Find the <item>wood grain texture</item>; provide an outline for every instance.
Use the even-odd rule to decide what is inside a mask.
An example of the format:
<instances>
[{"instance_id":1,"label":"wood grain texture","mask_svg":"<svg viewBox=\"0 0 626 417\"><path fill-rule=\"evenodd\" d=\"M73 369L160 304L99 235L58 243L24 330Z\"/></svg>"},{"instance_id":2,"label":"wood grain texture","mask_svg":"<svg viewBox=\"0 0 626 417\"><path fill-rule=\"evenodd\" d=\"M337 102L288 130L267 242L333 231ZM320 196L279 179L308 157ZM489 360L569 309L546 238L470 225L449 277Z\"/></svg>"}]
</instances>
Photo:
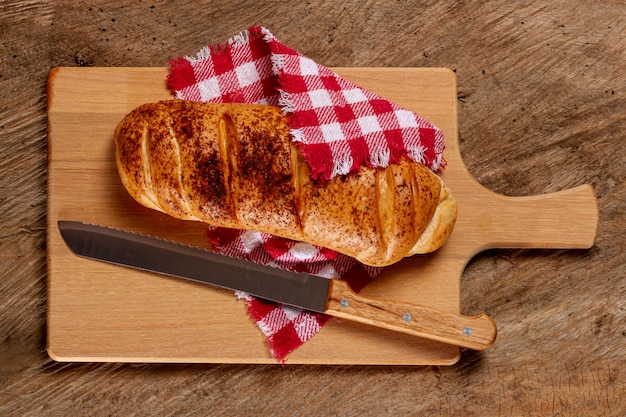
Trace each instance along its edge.
<instances>
[{"instance_id":1,"label":"wood grain texture","mask_svg":"<svg viewBox=\"0 0 626 417\"><path fill-rule=\"evenodd\" d=\"M229 292L108 265L99 265L72 255L60 237L56 221L71 219L127 229L196 246L207 247L206 225L198 222L180 221L137 204L123 188L116 169L112 136L118 122L137 105L172 97L163 85L167 68L53 68L48 79L48 310L48 353L58 361L199 362L218 363L275 363L259 331L245 313L245 304ZM448 365L458 361L459 348L387 331L374 331L368 326L337 320L328 325L303 348L289 355L289 363L324 364L371 364ZM454 74L448 69L342 68L336 71L357 83L414 110L435 123L449 137L447 155L450 167L443 176L456 172L461 181L471 181L458 156L456 141L456 84ZM460 294L459 284L462 270L479 243L473 236L482 236L482 232L468 234L459 229L444 251L431 256L409 258L383 272L378 279L386 283L366 292L371 296L409 302L459 314ZM574 239L583 244L590 229L595 235L595 223L592 219ZM558 224L551 228L555 241L561 238ZM83 137L84 126L89 126L91 136ZM467 209L460 218L473 217ZM76 178L81 178L82 187L75 187ZM456 198L470 202L459 192ZM532 246L532 239L523 242Z\"/></svg>"},{"instance_id":2,"label":"wood grain texture","mask_svg":"<svg viewBox=\"0 0 626 417\"><path fill-rule=\"evenodd\" d=\"M524 2L388 1L237 2L216 1L205 7L191 1L124 2L112 0L96 6L91 2L61 0L56 2L15 0L0 3L0 201L0 415L18 416L317 415L357 416L376 415L465 416L505 415L618 416L626 414L626 303L625 211L626 119L625 107L626 31L622 1L587 2L568 0ZM219 42L251 24L263 24L284 42L325 65L339 67L449 67L457 73L460 150L466 165L478 182L492 191L507 196L527 196L558 191L591 183L598 198L599 228L594 247L588 250L488 250L477 255L464 271L460 306L466 312L485 310L499 325L498 342L482 353L465 352L454 367L289 366L74 364L56 364L45 354L46 280L46 76L55 66L86 66L163 67L171 57L194 53L205 44Z\"/></svg>"},{"instance_id":3,"label":"wood grain texture","mask_svg":"<svg viewBox=\"0 0 626 417\"><path fill-rule=\"evenodd\" d=\"M62 240L56 223L60 220L75 220L121 228L206 248L206 226L198 222L180 221L135 203L121 185L115 164L112 135L118 122L137 105L171 97L162 84L168 70L156 68L66 68L53 68L48 79L48 328L48 352L57 361L203 362L216 363L275 363L261 341L262 336L243 312L243 303L227 292L109 265L96 265L71 253ZM489 248L591 248L596 235L598 214L594 193L589 185L557 193L528 197L504 197L484 189L468 173L458 151L456 112L456 78L450 70L437 68L337 68L338 74L429 119L442 130L447 140L444 156L448 164L441 176L453 192L459 208L455 229L445 246L434 253L407 258L388 268L376 280L376 285L363 290L369 297L422 305L428 308L456 314L460 312L460 280L464 267L474 254ZM420 338L335 320L307 343L307 348L289 354L288 362L295 364L344 364L451 365L459 359L459 349ZM76 186L76 178L80 178L83 186ZM92 132L85 138L84 129Z\"/></svg>"}]
</instances>

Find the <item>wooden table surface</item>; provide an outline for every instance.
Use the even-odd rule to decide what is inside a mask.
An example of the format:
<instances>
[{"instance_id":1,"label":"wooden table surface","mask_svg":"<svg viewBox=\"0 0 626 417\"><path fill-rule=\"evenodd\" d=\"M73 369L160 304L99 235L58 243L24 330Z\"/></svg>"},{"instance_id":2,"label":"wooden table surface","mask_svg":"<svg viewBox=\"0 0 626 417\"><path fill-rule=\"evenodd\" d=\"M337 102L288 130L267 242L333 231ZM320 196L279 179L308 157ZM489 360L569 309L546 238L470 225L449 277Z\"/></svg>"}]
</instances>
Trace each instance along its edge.
<instances>
[{"instance_id":1,"label":"wooden table surface","mask_svg":"<svg viewBox=\"0 0 626 417\"><path fill-rule=\"evenodd\" d=\"M626 18L623 1L452 2L420 2L395 1L223 2L109 1L99 7L84 1L14 1L0 2L0 270L0 416L321 415L349 416L384 415L455 416L538 415L617 416L626 415L626 217ZM283 42L319 62L334 67L449 67L457 74L460 147L466 166L479 182L494 192L514 196L541 194L592 183L598 199L600 219L595 247L588 250L492 250L477 255L468 265L462 279L462 311L469 315L483 310L498 323L499 333L495 346L484 352L465 351L457 365L444 367L158 364L55 363L46 353L46 75L55 66L164 67L172 57L193 54L206 44L220 42L252 25L265 25Z\"/></svg>"}]
</instances>

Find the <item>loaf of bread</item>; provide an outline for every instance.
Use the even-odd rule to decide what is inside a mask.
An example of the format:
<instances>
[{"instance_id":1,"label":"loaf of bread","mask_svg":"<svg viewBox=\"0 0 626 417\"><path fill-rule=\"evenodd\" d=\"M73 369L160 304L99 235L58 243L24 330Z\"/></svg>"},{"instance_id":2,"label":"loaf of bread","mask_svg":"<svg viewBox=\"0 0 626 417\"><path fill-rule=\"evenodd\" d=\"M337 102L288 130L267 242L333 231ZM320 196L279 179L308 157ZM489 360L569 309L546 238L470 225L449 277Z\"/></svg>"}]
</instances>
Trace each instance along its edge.
<instances>
[{"instance_id":1,"label":"loaf of bread","mask_svg":"<svg viewBox=\"0 0 626 417\"><path fill-rule=\"evenodd\" d=\"M115 132L116 158L121 181L131 196L146 207L161 211L179 219L200 221L215 226L259 231L328 248L353 257L367 265L384 266L398 261L404 257L433 251L444 244L452 231L456 218L456 201L439 177L420 164L405 160L383 169L362 167L358 172L328 180L313 180L309 174L309 168L291 139L287 120L279 108L264 105L199 103L180 100L173 100L143 105L135 109L120 122Z\"/></svg>"}]
</instances>

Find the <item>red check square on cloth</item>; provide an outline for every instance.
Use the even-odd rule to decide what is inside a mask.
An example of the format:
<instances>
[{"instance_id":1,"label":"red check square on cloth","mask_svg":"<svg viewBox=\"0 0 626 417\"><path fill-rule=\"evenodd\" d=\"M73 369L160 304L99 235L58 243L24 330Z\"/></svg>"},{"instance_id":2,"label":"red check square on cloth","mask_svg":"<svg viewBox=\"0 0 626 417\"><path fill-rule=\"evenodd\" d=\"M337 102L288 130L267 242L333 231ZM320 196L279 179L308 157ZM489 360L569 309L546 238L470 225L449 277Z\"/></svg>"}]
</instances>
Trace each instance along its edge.
<instances>
[{"instance_id":1,"label":"red check square on cloth","mask_svg":"<svg viewBox=\"0 0 626 417\"><path fill-rule=\"evenodd\" d=\"M194 57L180 57L170 62L171 70L167 80L172 93L179 99L207 102L266 104L281 107L289 123L291 136L310 167L312 178L326 179L356 171L363 166L384 167L397 162L404 156L435 171L445 167L443 132L424 118L350 82L329 69L300 54L277 40L265 27L253 27L233 37L225 45L207 46ZM211 227L208 232L215 250L223 254L292 270L313 273L324 277L346 279L356 292L383 270L361 264L354 259L327 249L300 242L295 242L258 232ZM271 354L279 361L313 336L328 320L327 316L263 301L239 292L238 296L246 300L249 312L269 342Z\"/></svg>"}]
</instances>

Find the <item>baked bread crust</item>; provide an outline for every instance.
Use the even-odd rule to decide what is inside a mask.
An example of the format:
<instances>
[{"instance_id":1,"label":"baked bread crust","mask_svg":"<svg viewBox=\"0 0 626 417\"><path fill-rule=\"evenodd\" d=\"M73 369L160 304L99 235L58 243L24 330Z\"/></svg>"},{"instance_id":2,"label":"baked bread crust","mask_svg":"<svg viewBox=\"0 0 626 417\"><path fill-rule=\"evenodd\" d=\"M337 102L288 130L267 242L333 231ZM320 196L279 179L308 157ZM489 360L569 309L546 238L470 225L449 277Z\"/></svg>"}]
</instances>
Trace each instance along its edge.
<instances>
[{"instance_id":1,"label":"baked bread crust","mask_svg":"<svg viewBox=\"0 0 626 417\"><path fill-rule=\"evenodd\" d=\"M122 183L131 196L144 206L160 211L179 219L200 221L215 226L255 230L332 249L353 257L367 265L382 266L394 263L406 256L434 251L445 243L452 231L456 218L456 203L450 191L439 177L423 166L405 159L384 169L363 167L358 172L345 176L338 176L328 181L311 179L308 166L291 140L287 121L279 108L262 105L240 104L213 104L176 100L141 105L132 111L116 126L115 137L117 166Z\"/></svg>"}]
</instances>

